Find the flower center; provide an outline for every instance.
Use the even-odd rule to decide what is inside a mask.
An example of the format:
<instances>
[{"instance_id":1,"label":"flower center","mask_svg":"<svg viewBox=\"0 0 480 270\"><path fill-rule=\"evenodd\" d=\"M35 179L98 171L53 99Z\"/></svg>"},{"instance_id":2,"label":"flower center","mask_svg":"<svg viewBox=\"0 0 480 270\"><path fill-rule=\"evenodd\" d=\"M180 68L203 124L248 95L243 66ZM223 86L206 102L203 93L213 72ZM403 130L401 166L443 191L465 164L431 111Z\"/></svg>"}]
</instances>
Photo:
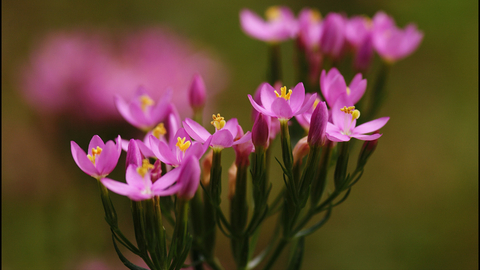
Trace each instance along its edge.
<instances>
[{"instance_id":1,"label":"flower center","mask_svg":"<svg viewBox=\"0 0 480 270\"><path fill-rule=\"evenodd\" d=\"M102 151L102 147L101 149L98 145L96 148L92 148L92 155L87 155L87 156L91 162L95 165L95 163L96 157L100 155Z\"/></svg>"},{"instance_id":2,"label":"flower center","mask_svg":"<svg viewBox=\"0 0 480 270\"><path fill-rule=\"evenodd\" d=\"M143 159L142 164L142 166L137 168L137 173L142 176L142 178L147 174L148 170L150 170L154 168L154 165L150 164L148 159Z\"/></svg>"},{"instance_id":3,"label":"flower center","mask_svg":"<svg viewBox=\"0 0 480 270\"><path fill-rule=\"evenodd\" d=\"M282 86L284 87L281 87L281 94L280 94L275 90L276 97L280 98L284 98L285 100L289 100L292 93L292 91L293 90L289 89L287 94L286 88L287 90L286 86Z\"/></svg>"},{"instance_id":4,"label":"flower center","mask_svg":"<svg viewBox=\"0 0 480 270\"><path fill-rule=\"evenodd\" d=\"M360 114L360 111L355 109L355 106L352 106L348 107L344 106L344 107L340 109L344 113L352 115L352 121L359 118Z\"/></svg>"},{"instance_id":5,"label":"flower center","mask_svg":"<svg viewBox=\"0 0 480 270\"><path fill-rule=\"evenodd\" d=\"M347 85L346 90L347 95L350 95L351 91L349 87Z\"/></svg>"},{"instance_id":6,"label":"flower center","mask_svg":"<svg viewBox=\"0 0 480 270\"><path fill-rule=\"evenodd\" d=\"M153 128L152 135L154 135L156 138L160 139L161 136L165 135L167 131L166 130L163 123L158 124L154 129Z\"/></svg>"},{"instance_id":7,"label":"flower center","mask_svg":"<svg viewBox=\"0 0 480 270\"><path fill-rule=\"evenodd\" d=\"M220 117L222 116L218 113L216 117L214 114L212 115L213 121L211 121L211 124L218 130L222 129L225 126L226 122L224 119L224 117Z\"/></svg>"},{"instance_id":8,"label":"flower center","mask_svg":"<svg viewBox=\"0 0 480 270\"><path fill-rule=\"evenodd\" d=\"M281 15L281 14L280 10L278 6L272 6L268 8L265 13L267 20L272 21L278 19Z\"/></svg>"},{"instance_id":9,"label":"flower center","mask_svg":"<svg viewBox=\"0 0 480 270\"><path fill-rule=\"evenodd\" d=\"M141 107L143 111L145 111L147 107L153 106L155 102L147 95L145 94L139 97L141 103Z\"/></svg>"},{"instance_id":10,"label":"flower center","mask_svg":"<svg viewBox=\"0 0 480 270\"><path fill-rule=\"evenodd\" d=\"M312 9L310 13L310 18L312 22L319 22L321 19L321 15L319 11L315 9Z\"/></svg>"},{"instance_id":11,"label":"flower center","mask_svg":"<svg viewBox=\"0 0 480 270\"><path fill-rule=\"evenodd\" d=\"M180 138L181 137L177 137L177 142L176 146L183 152L185 153L186 150L190 147L191 143L190 141L185 141L186 139L186 137Z\"/></svg>"}]
</instances>

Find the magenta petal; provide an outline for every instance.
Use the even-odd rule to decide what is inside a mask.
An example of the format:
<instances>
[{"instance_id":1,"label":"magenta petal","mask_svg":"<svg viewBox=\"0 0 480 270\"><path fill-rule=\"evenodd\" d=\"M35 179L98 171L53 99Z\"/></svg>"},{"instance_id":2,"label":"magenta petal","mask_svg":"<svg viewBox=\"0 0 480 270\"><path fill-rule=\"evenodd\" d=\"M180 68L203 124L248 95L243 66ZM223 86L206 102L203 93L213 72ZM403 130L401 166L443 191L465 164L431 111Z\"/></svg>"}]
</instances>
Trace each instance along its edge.
<instances>
[{"instance_id":1,"label":"magenta petal","mask_svg":"<svg viewBox=\"0 0 480 270\"><path fill-rule=\"evenodd\" d=\"M366 141L370 141L375 140L382 136L382 134L380 134L376 133L371 135L367 135L355 134L351 135L351 137L361 140Z\"/></svg>"},{"instance_id":2,"label":"magenta petal","mask_svg":"<svg viewBox=\"0 0 480 270\"><path fill-rule=\"evenodd\" d=\"M94 148L96 148L98 146L103 149L104 149L105 145L103 141L98 135L94 135L91 140L89 144L89 146L87 150L88 153L86 154L91 154L91 150Z\"/></svg>"},{"instance_id":3,"label":"magenta petal","mask_svg":"<svg viewBox=\"0 0 480 270\"><path fill-rule=\"evenodd\" d=\"M241 144L246 142L252 139L252 135L250 131L249 131L243 136L241 136L243 137L239 139L235 141L234 141L233 145Z\"/></svg>"},{"instance_id":4,"label":"magenta petal","mask_svg":"<svg viewBox=\"0 0 480 270\"><path fill-rule=\"evenodd\" d=\"M186 150L185 155L186 156L193 155L199 159L200 159L205 152L203 146L200 142L195 142Z\"/></svg>"},{"instance_id":5,"label":"magenta petal","mask_svg":"<svg viewBox=\"0 0 480 270\"><path fill-rule=\"evenodd\" d=\"M178 193L178 197L184 198L191 199L194 195L198 187L200 180L200 175L201 171L198 159L193 156L187 156L181 168L181 173L180 173L178 182L180 183L181 187Z\"/></svg>"},{"instance_id":6,"label":"magenta petal","mask_svg":"<svg viewBox=\"0 0 480 270\"><path fill-rule=\"evenodd\" d=\"M182 187L180 184L176 184L166 189L160 190L156 190L152 191L152 195L159 196L168 196L176 194Z\"/></svg>"},{"instance_id":7,"label":"magenta petal","mask_svg":"<svg viewBox=\"0 0 480 270\"><path fill-rule=\"evenodd\" d=\"M102 179L101 180L102 184L106 187L111 191L118 194L130 197L130 195L135 193L139 193L139 190L136 188L127 184L120 182L108 178L104 178Z\"/></svg>"},{"instance_id":8,"label":"magenta petal","mask_svg":"<svg viewBox=\"0 0 480 270\"><path fill-rule=\"evenodd\" d=\"M303 83L302 84L301 82L297 84L292 91L292 93L290 99L290 106L292 111L294 112L299 110L303 103L305 98L305 89Z\"/></svg>"},{"instance_id":9,"label":"magenta petal","mask_svg":"<svg viewBox=\"0 0 480 270\"><path fill-rule=\"evenodd\" d=\"M271 105L277 98L276 93L275 95L275 90L270 84L266 83L264 83L261 90L260 95L260 100L263 107L268 111L272 110L271 109Z\"/></svg>"},{"instance_id":10,"label":"magenta petal","mask_svg":"<svg viewBox=\"0 0 480 270\"><path fill-rule=\"evenodd\" d=\"M362 97L365 92L367 84L367 80L366 79L362 79L362 74L358 73L353 79L350 84L349 86L350 90L349 100L350 100L352 104L356 104Z\"/></svg>"},{"instance_id":11,"label":"magenta petal","mask_svg":"<svg viewBox=\"0 0 480 270\"><path fill-rule=\"evenodd\" d=\"M119 157L117 153L117 146L112 142L114 141L108 141L100 155L97 156L96 161L96 167L100 174L104 176L107 175L112 172L115 167L116 167L118 160Z\"/></svg>"},{"instance_id":12,"label":"magenta petal","mask_svg":"<svg viewBox=\"0 0 480 270\"><path fill-rule=\"evenodd\" d=\"M71 150L73 158L77 165L82 171L91 176L95 177L99 176L98 172L94 165L93 164L88 158L84 151L73 141L71 141Z\"/></svg>"},{"instance_id":13,"label":"magenta petal","mask_svg":"<svg viewBox=\"0 0 480 270\"><path fill-rule=\"evenodd\" d=\"M378 130L381 128L389 121L390 117L383 117L365 123L358 126L354 128L354 134L363 134L373 132Z\"/></svg>"},{"instance_id":14,"label":"magenta petal","mask_svg":"<svg viewBox=\"0 0 480 270\"><path fill-rule=\"evenodd\" d=\"M192 138L203 143L204 142L208 139L211 135L205 128L196 122L188 118L186 118L184 122L183 120L183 125L186 131L190 136Z\"/></svg>"},{"instance_id":15,"label":"magenta petal","mask_svg":"<svg viewBox=\"0 0 480 270\"><path fill-rule=\"evenodd\" d=\"M327 132L326 134L327 138L331 141L337 142L348 141L350 140L350 137L346 135L344 135L339 132L335 131L331 131L329 132L327 128Z\"/></svg>"},{"instance_id":16,"label":"magenta petal","mask_svg":"<svg viewBox=\"0 0 480 270\"><path fill-rule=\"evenodd\" d=\"M303 106L297 111L296 112L294 111L295 116L296 115L301 114L312 108L317 96L317 94L315 93L313 94L312 94L308 100L304 102Z\"/></svg>"},{"instance_id":17,"label":"magenta petal","mask_svg":"<svg viewBox=\"0 0 480 270\"><path fill-rule=\"evenodd\" d=\"M129 104L129 108L131 115L131 117L134 119L134 123L130 123L133 125L139 128L148 128L153 124L149 118L148 120L145 114L145 113L137 102L132 102Z\"/></svg>"},{"instance_id":18,"label":"magenta petal","mask_svg":"<svg viewBox=\"0 0 480 270\"><path fill-rule=\"evenodd\" d=\"M240 21L242 30L247 34L251 36L260 40L267 41L272 37L268 30L268 26L263 19L254 13L247 9L243 9L240 13Z\"/></svg>"},{"instance_id":19,"label":"magenta petal","mask_svg":"<svg viewBox=\"0 0 480 270\"><path fill-rule=\"evenodd\" d=\"M146 181L147 175L145 175L145 180L137 171L137 166L133 165L129 165L126 171L126 180L127 184L140 190L144 190L147 185Z\"/></svg>"},{"instance_id":20,"label":"magenta petal","mask_svg":"<svg viewBox=\"0 0 480 270\"><path fill-rule=\"evenodd\" d=\"M163 162L170 165L177 165L178 162L175 155L170 147L164 142L159 140L155 137L152 135L148 138L150 139L150 143L152 146L152 151L157 158Z\"/></svg>"},{"instance_id":21,"label":"magenta petal","mask_svg":"<svg viewBox=\"0 0 480 270\"><path fill-rule=\"evenodd\" d=\"M137 139L136 142L138 146L138 147L143 155L143 156L148 157L153 157L155 156L153 152L152 151L149 146L142 141Z\"/></svg>"},{"instance_id":22,"label":"magenta petal","mask_svg":"<svg viewBox=\"0 0 480 270\"><path fill-rule=\"evenodd\" d=\"M155 182L152 186L152 192L156 193L156 192L164 190L169 187L177 181L180 174L180 167L174 169L167 173Z\"/></svg>"},{"instance_id":23,"label":"magenta petal","mask_svg":"<svg viewBox=\"0 0 480 270\"><path fill-rule=\"evenodd\" d=\"M232 146L233 144L233 139L234 139L230 131L221 129L223 130L220 130L216 132L216 133L212 135L211 146L214 147L220 147L227 148Z\"/></svg>"},{"instance_id":24,"label":"magenta petal","mask_svg":"<svg viewBox=\"0 0 480 270\"><path fill-rule=\"evenodd\" d=\"M231 133L233 138L235 138L237 136L238 128L238 120L235 118L233 118L228 121L227 121L225 125L222 129L223 130L227 130Z\"/></svg>"},{"instance_id":25,"label":"magenta petal","mask_svg":"<svg viewBox=\"0 0 480 270\"><path fill-rule=\"evenodd\" d=\"M172 140L169 141L169 143L170 149L174 150L176 147L177 141L178 143L178 138L182 139L185 138L185 142L187 141L191 141L189 134L188 134L184 128L180 128L176 131L175 135Z\"/></svg>"},{"instance_id":26,"label":"magenta petal","mask_svg":"<svg viewBox=\"0 0 480 270\"><path fill-rule=\"evenodd\" d=\"M258 112L268 116L275 117L277 116L272 112L267 110L256 103L251 96L252 95L248 95L248 97L251 103L255 110L259 111Z\"/></svg>"},{"instance_id":27,"label":"magenta petal","mask_svg":"<svg viewBox=\"0 0 480 270\"><path fill-rule=\"evenodd\" d=\"M280 119L289 119L293 117L293 113L290 106L286 100L282 98L278 98L272 103L272 107L271 109L275 116L276 117Z\"/></svg>"},{"instance_id":28,"label":"magenta petal","mask_svg":"<svg viewBox=\"0 0 480 270\"><path fill-rule=\"evenodd\" d=\"M132 116L129 107L128 103L122 98L120 96L116 95L115 98L115 104L117 109L124 119L132 125L137 127L136 121Z\"/></svg>"}]
</instances>

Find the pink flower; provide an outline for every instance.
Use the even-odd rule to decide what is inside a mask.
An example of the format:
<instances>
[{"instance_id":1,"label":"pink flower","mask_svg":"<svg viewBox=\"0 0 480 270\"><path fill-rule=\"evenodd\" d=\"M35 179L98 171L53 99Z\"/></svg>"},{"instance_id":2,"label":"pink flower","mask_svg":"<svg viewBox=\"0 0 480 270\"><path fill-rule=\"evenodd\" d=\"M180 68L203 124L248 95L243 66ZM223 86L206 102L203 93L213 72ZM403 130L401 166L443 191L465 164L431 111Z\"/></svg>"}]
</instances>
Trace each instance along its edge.
<instances>
[{"instance_id":1,"label":"pink flower","mask_svg":"<svg viewBox=\"0 0 480 270\"><path fill-rule=\"evenodd\" d=\"M189 103L192 108L194 111L203 108L205 104L206 96L206 89L205 84L202 77L199 74L195 74L191 83L189 91Z\"/></svg>"},{"instance_id":2,"label":"pink flower","mask_svg":"<svg viewBox=\"0 0 480 270\"><path fill-rule=\"evenodd\" d=\"M164 163L176 167L180 165L187 156L194 155L198 159L200 159L208 148L209 146L209 141L211 138L206 141L205 145L199 142L192 142L189 135L187 133L184 128L180 128L175 135L176 140L171 140L168 144L165 142L158 139L154 136L150 134L149 138L151 149L155 156Z\"/></svg>"},{"instance_id":3,"label":"pink flower","mask_svg":"<svg viewBox=\"0 0 480 270\"><path fill-rule=\"evenodd\" d=\"M321 26L322 25L321 16L320 12L316 10L308 8L305 8L300 11L298 20L299 26L299 38L301 45L310 51L318 49L323 30Z\"/></svg>"},{"instance_id":4,"label":"pink flower","mask_svg":"<svg viewBox=\"0 0 480 270\"><path fill-rule=\"evenodd\" d=\"M294 116L302 113L309 109L313 104L317 94L313 94L308 100L305 100L305 89L302 83L298 83L292 91L291 89L287 92L286 87L281 87L281 93L278 93L272 86L267 83L264 83L260 94L261 105L257 104L253 99L251 95L247 95L253 107L259 112L266 115L280 119L288 120Z\"/></svg>"},{"instance_id":5,"label":"pink flower","mask_svg":"<svg viewBox=\"0 0 480 270\"><path fill-rule=\"evenodd\" d=\"M183 125L187 133L194 139L202 143L206 142L211 138L210 142L210 146L217 148L227 148L232 146L236 144L242 143L251 139L251 135L249 131L240 140L234 141L234 139L237 135L238 129L237 130L238 123L237 119L233 118L228 121L224 121L226 120L218 114L213 116L213 120L211 123L215 128L215 132L212 136L206 129L196 122L188 118L187 117L183 123Z\"/></svg>"},{"instance_id":6,"label":"pink flower","mask_svg":"<svg viewBox=\"0 0 480 270\"><path fill-rule=\"evenodd\" d=\"M280 131L280 123L278 119L270 116L264 115L264 116L269 118L268 122L269 130L269 137L270 141L274 140L276 136ZM262 106L261 98L261 94L263 87L265 83L261 83L257 88L254 94L254 100L258 105ZM256 109L252 107L252 120L254 121L257 119L257 115L260 114ZM276 82L275 87L276 88L280 88L281 84Z\"/></svg>"},{"instance_id":7,"label":"pink flower","mask_svg":"<svg viewBox=\"0 0 480 270\"><path fill-rule=\"evenodd\" d=\"M87 174L95 178L99 179L106 176L113 171L116 166L121 153L121 138L119 135L116 141L116 145L112 140L105 143L103 141L97 134L91 140L88 147L89 152L88 156L74 141L71 141L71 149L72 155L76 163L80 168L83 171Z\"/></svg>"},{"instance_id":8,"label":"pink flower","mask_svg":"<svg viewBox=\"0 0 480 270\"><path fill-rule=\"evenodd\" d=\"M297 23L294 15L288 7L280 6L274 6L267 9L266 13L267 21L265 21L260 17L248 9L243 9L240 13L240 21L242 29L246 34L254 38L268 42L278 42L293 38L295 37L298 31Z\"/></svg>"},{"instance_id":9,"label":"pink flower","mask_svg":"<svg viewBox=\"0 0 480 270\"><path fill-rule=\"evenodd\" d=\"M325 54L330 56L334 59L338 59L342 55L344 48L345 38L345 34L346 18L338 13L329 13L325 18L322 24L322 37L320 43L320 50Z\"/></svg>"},{"instance_id":10,"label":"pink flower","mask_svg":"<svg viewBox=\"0 0 480 270\"><path fill-rule=\"evenodd\" d=\"M360 140L369 141L377 139L382 135L377 133L370 135L367 134L378 130L386 124L390 118L388 117L384 117L364 123L356 127L356 120L360 116L360 112L353 106L348 107L344 106L343 109L339 104L342 102L339 102L331 109L333 124L329 122L327 124L326 134L328 139L335 142L348 141L352 138L356 138Z\"/></svg>"},{"instance_id":11,"label":"pink flower","mask_svg":"<svg viewBox=\"0 0 480 270\"><path fill-rule=\"evenodd\" d=\"M139 87L135 96L134 99L127 103L124 99L119 96L115 96L115 104L120 114L124 117L127 122L140 129L145 130L149 130L162 121L171 109L170 101L172 93L170 89L161 99L155 102L146 91L144 87Z\"/></svg>"},{"instance_id":12,"label":"pink flower","mask_svg":"<svg viewBox=\"0 0 480 270\"><path fill-rule=\"evenodd\" d=\"M372 34L373 32L373 24L370 18L362 16L354 16L348 20L346 27L346 38L353 48L355 52L354 67L358 70L364 71L368 69L373 58L374 53L373 48Z\"/></svg>"},{"instance_id":13,"label":"pink flower","mask_svg":"<svg viewBox=\"0 0 480 270\"><path fill-rule=\"evenodd\" d=\"M383 12L379 11L373 18L374 29L373 34L373 44L378 54L385 60L389 62L394 62L409 55L416 50L423 38L423 33L417 30L416 25L412 24L407 25L404 30L397 28L393 19Z\"/></svg>"},{"instance_id":14,"label":"pink flower","mask_svg":"<svg viewBox=\"0 0 480 270\"><path fill-rule=\"evenodd\" d=\"M174 185L178 179L180 174L179 170L175 169L167 173L152 184L151 175L151 171L154 167L153 165L149 164L146 158L141 166L137 166L133 164L127 167L126 176L126 183L119 182L108 178L102 178L101 181L109 190L118 194L126 196L135 201L150 199L156 196L169 196L174 194L182 187L179 185Z\"/></svg>"},{"instance_id":15,"label":"pink flower","mask_svg":"<svg viewBox=\"0 0 480 270\"><path fill-rule=\"evenodd\" d=\"M348 88L344 78L336 68L332 68L327 74L324 69L321 74L320 81L320 85L322 93L328 104L331 108L336 103L339 98L343 98L345 101L347 106L351 106L355 104L360 100L364 93L366 89L366 79L362 79L361 73L358 73L352 80Z\"/></svg>"},{"instance_id":16,"label":"pink flower","mask_svg":"<svg viewBox=\"0 0 480 270\"><path fill-rule=\"evenodd\" d=\"M308 131L310 128L310 123L313 112L319 103L320 102L321 102L320 98L317 96L312 107L303 113L295 116L296 119L299 124L308 132ZM305 95L307 100L310 96L313 94L308 93Z\"/></svg>"},{"instance_id":17,"label":"pink flower","mask_svg":"<svg viewBox=\"0 0 480 270\"><path fill-rule=\"evenodd\" d=\"M236 159L235 163L239 166L241 165L244 166L248 166L249 164L249 156L255 149L255 148L252 142L252 134L248 132L245 135L240 125L236 125L238 130L237 135L234 140L237 141L241 139L246 136L250 138L246 140L241 140L243 141L242 143L238 143L234 145L232 145L236 155ZM267 140L268 138L268 133L267 135Z\"/></svg>"}]
</instances>

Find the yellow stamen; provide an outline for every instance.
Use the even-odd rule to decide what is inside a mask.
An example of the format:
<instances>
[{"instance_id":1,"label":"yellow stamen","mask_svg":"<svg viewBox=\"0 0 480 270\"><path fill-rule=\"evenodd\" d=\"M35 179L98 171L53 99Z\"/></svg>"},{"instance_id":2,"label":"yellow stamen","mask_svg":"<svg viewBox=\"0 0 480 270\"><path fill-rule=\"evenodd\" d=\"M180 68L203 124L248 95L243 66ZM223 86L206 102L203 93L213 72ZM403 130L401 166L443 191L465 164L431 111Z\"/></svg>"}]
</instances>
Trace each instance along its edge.
<instances>
[{"instance_id":1,"label":"yellow stamen","mask_svg":"<svg viewBox=\"0 0 480 270\"><path fill-rule=\"evenodd\" d=\"M350 95L351 91L349 87L347 85L346 89L347 95Z\"/></svg>"},{"instance_id":2,"label":"yellow stamen","mask_svg":"<svg viewBox=\"0 0 480 270\"><path fill-rule=\"evenodd\" d=\"M186 141L185 143L186 138L184 137L182 138L178 137L177 139L177 143L176 145L180 150L184 152L190 147L191 143L190 141Z\"/></svg>"},{"instance_id":3,"label":"yellow stamen","mask_svg":"<svg viewBox=\"0 0 480 270\"><path fill-rule=\"evenodd\" d=\"M140 96L141 107L144 112L148 106L152 106L155 102L147 95L143 94L145 95Z\"/></svg>"},{"instance_id":4,"label":"yellow stamen","mask_svg":"<svg viewBox=\"0 0 480 270\"><path fill-rule=\"evenodd\" d=\"M315 99L313 106L314 110L316 108L320 101L320 99L316 98L318 99Z\"/></svg>"},{"instance_id":5,"label":"yellow stamen","mask_svg":"<svg viewBox=\"0 0 480 270\"><path fill-rule=\"evenodd\" d=\"M352 121L359 118L360 116L360 111L355 109L355 106L351 106L347 108L345 105L344 107L340 109L341 111L346 113L347 114L351 114L352 116Z\"/></svg>"},{"instance_id":6,"label":"yellow stamen","mask_svg":"<svg viewBox=\"0 0 480 270\"><path fill-rule=\"evenodd\" d=\"M314 9L312 9L310 13L310 17L313 22L317 22L321 20L321 14L318 10Z\"/></svg>"},{"instance_id":7,"label":"yellow stamen","mask_svg":"<svg viewBox=\"0 0 480 270\"><path fill-rule=\"evenodd\" d=\"M96 147L98 148L92 148L92 155L87 155L87 156L91 162L95 165L95 160L97 156L101 154L102 150L103 149L98 146Z\"/></svg>"},{"instance_id":8,"label":"yellow stamen","mask_svg":"<svg viewBox=\"0 0 480 270\"><path fill-rule=\"evenodd\" d=\"M290 88L287 94L286 88L287 90L286 86L282 86L284 87L281 87L281 94L277 94L279 93L275 90L275 92L276 96L280 98L284 98L285 100L289 100L292 93L292 91Z\"/></svg>"},{"instance_id":9,"label":"yellow stamen","mask_svg":"<svg viewBox=\"0 0 480 270\"><path fill-rule=\"evenodd\" d=\"M147 174L148 170L153 169L154 167L154 165L150 164L148 159L144 159L142 162L142 166L137 168L137 173L141 175L143 177Z\"/></svg>"},{"instance_id":10,"label":"yellow stamen","mask_svg":"<svg viewBox=\"0 0 480 270\"><path fill-rule=\"evenodd\" d=\"M216 117L214 114L212 115L213 121L211 121L211 124L218 130L222 129L225 126L226 122L224 119L224 117L220 117L222 116L218 113Z\"/></svg>"},{"instance_id":11,"label":"yellow stamen","mask_svg":"<svg viewBox=\"0 0 480 270\"><path fill-rule=\"evenodd\" d=\"M154 129L153 128L152 135L154 135L156 138L160 139L161 136L165 135L167 131L166 130L163 123L158 124Z\"/></svg>"},{"instance_id":12,"label":"yellow stamen","mask_svg":"<svg viewBox=\"0 0 480 270\"><path fill-rule=\"evenodd\" d=\"M278 6L272 6L268 8L265 13L267 20L272 21L270 20L274 20L280 17L281 15L281 14L280 10Z\"/></svg>"}]
</instances>

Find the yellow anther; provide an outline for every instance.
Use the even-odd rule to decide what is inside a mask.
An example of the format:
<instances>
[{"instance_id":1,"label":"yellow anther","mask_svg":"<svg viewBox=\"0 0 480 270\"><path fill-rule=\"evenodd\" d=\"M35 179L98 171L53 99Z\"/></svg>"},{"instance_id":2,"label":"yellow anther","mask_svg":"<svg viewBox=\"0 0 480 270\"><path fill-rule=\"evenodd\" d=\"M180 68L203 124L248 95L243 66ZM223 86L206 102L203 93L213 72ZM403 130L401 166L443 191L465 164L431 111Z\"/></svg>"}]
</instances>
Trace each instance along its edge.
<instances>
[{"instance_id":1,"label":"yellow anther","mask_svg":"<svg viewBox=\"0 0 480 270\"><path fill-rule=\"evenodd\" d=\"M347 85L346 89L347 95L350 95L351 91L349 87Z\"/></svg>"},{"instance_id":2,"label":"yellow anther","mask_svg":"<svg viewBox=\"0 0 480 270\"><path fill-rule=\"evenodd\" d=\"M161 136L165 135L167 131L166 130L163 123L158 124L153 130L152 133L155 137L159 139Z\"/></svg>"},{"instance_id":3,"label":"yellow anther","mask_svg":"<svg viewBox=\"0 0 480 270\"><path fill-rule=\"evenodd\" d=\"M191 143L190 141L185 141L186 139L184 136L183 138L177 137L177 142L176 146L182 151L184 152L190 147Z\"/></svg>"},{"instance_id":4,"label":"yellow anther","mask_svg":"<svg viewBox=\"0 0 480 270\"><path fill-rule=\"evenodd\" d=\"M267 19L271 21L272 20L274 20L280 17L281 15L281 14L280 10L278 6L272 6L268 8L265 13Z\"/></svg>"},{"instance_id":5,"label":"yellow anther","mask_svg":"<svg viewBox=\"0 0 480 270\"><path fill-rule=\"evenodd\" d=\"M349 107L344 106L344 107L340 109L341 111L346 113L347 114L351 114L352 116L352 121L359 118L360 116L360 111L355 109L355 106L351 106Z\"/></svg>"},{"instance_id":6,"label":"yellow anther","mask_svg":"<svg viewBox=\"0 0 480 270\"><path fill-rule=\"evenodd\" d=\"M224 119L224 117L220 117L222 116L218 113L216 117L215 114L212 115L213 121L211 121L211 124L218 130L222 129L225 126L226 122Z\"/></svg>"},{"instance_id":7,"label":"yellow anther","mask_svg":"<svg viewBox=\"0 0 480 270\"><path fill-rule=\"evenodd\" d=\"M95 160L97 156L101 154L102 150L103 149L98 146L96 148L92 148L92 155L87 155L87 156L91 162L95 165Z\"/></svg>"},{"instance_id":8,"label":"yellow anther","mask_svg":"<svg viewBox=\"0 0 480 270\"><path fill-rule=\"evenodd\" d=\"M365 20L365 24L367 29L372 29L373 27L373 23L371 19L372 18L370 18L367 16L363 16Z\"/></svg>"},{"instance_id":9,"label":"yellow anther","mask_svg":"<svg viewBox=\"0 0 480 270\"><path fill-rule=\"evenodd\" d=\"M310 17L313 22L317 22L321 20L321 14L318 10L314 9L312 9L310 13Z\"/></svg>"},{"instance_id":10,"label":"yellow anther","mask_svg":"<svg viewBox=\"0 0 480 270\"><path fill-rule=\"evenodd\" d=\"M141 106L142 110L145 110L148 106L152 106L155 102L147 95L143 94L145 95L141 95L140 98Z\"/></svg>"},{"instance_id":11,"label":"yellow anther","mask_svg":"<svg viewBox=\"0 0 480 270\"><path fill-rule=\"evenodd\" d=\"M316 98L318 99L315 99L313 106L314 110L316 108L320 101L320 99Z\"/></svg>"},{"instance_id":12,"label":"yellow anther","mask_svg":"<svg viewBox=\"0 0 480 270\"><path fill-rule=\"evenodd\" d=\"M153 169L154 167L154 165L150 164L149 160L148 159L144 159L142 162L142 166L137 168L137 173L141 175L143 177L147 174L148 170Z\"/></svg>"},{"instance_id":13,"label":"yellow anther","mask_svg":"<svg viewBox=\"0 0 480 270\"><path fill-rule=\"evenodd\" d=\"M275 89L275 93L277 97L284 98L285 100L289 100L292 93L292 91L290 88L287 94L286 88L287 90L286 86L282 86L284 87L281 87L281 94L279 94Z\"/></svg>"}]
</instances>

